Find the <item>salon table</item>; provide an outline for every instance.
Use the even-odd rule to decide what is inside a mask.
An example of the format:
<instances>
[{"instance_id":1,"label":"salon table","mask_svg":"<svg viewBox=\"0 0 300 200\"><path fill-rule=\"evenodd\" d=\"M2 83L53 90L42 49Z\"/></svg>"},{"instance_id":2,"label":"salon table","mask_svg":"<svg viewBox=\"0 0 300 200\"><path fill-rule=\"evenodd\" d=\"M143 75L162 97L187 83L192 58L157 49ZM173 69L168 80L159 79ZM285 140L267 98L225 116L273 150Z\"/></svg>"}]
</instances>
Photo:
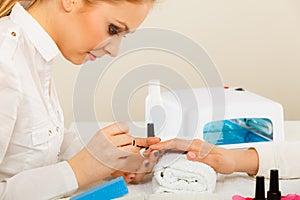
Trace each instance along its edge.
<instances>
[{"instance_id":1,"label":"salon table","mask_svg":"<svg viewBox=\"0 0 300 200\"><path fill-rule=\"evenodd\" d=\"M190 200L195 199L220 200L231 200L233 195L240 195L246 197L253 197L255 193L255 178L248 175L244 173L234 173L230 175L223 175L219 174L217 180L216 188L213 194L198 195L186 194L182 195L176 194L152 194L152 189L151 176L148 174L140 184L132 185L128 185L129 193L125 196L118 199L123 200L156 200L161 199L165 200L188 199ZM284 125L285 127L285 141L293 141L300 140L300 121L285 121ZM293 194L300 194L300 179L293 179L289 180L280 180L279 186L282 193L282 195ZM93 133L97 130L95 126L91 126L91 123L87 122L81 122L76 124L76 127L80 127L89 132L93 132ZM138 126L144 124L141 122L136 122L134 126L130 125L131 129L130 133L137 137L145 137L146 133L145 132L138 134L135 133L134 127ZM104 181L93 184L85 188L81 189L76 193L82 192L106 181ZM108 122L102 122L98 124L98 128L104 127L112 123ZM265 182L266 192L269 188L268 178ZM75 128L75 123L72 123L70 128Z\"/></svg>"}]
</instances>

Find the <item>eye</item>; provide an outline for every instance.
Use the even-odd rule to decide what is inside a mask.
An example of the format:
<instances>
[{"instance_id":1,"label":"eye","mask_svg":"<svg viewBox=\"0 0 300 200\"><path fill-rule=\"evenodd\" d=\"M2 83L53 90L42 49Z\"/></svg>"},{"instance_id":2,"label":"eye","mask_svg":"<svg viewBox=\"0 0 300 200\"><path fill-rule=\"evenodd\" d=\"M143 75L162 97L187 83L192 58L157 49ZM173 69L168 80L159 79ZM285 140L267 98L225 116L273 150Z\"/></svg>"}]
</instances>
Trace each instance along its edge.
<instances>
[{"instance_id":1,"label":"eye","mask_svg":"<svg viewBox=\"0 0 300 200\"><path fill-rule=\"evenodd\" d=\"M121 32L121 28L116 26L112 24L110 24L108 28L108 33L111 35L117 35Z\"/></svg>"}]
</instances>

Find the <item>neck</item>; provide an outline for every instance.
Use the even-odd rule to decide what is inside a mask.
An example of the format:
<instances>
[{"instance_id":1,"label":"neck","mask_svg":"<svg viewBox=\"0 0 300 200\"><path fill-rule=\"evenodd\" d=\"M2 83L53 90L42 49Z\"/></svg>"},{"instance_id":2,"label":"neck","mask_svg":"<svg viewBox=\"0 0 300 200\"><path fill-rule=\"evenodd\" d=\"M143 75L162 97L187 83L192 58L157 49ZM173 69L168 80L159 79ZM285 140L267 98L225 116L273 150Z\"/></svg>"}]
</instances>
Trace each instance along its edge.
<instances>
[{"instance_id":1,"label":"neck","mask_svg":"<svg viewBox=\"0 0 300 200\"><path fill-rule=\"evenodd\" d=\"M50 36L55 42L54 26L53 25L55 20L55 16L48 12L50 11L54 13L55 12L53 6L51 8L51 3L47 3L52 1L54 0L49 0L51 1L38 1L27 10L30 15L37 21Z\"/></svg>"}]
</instances>

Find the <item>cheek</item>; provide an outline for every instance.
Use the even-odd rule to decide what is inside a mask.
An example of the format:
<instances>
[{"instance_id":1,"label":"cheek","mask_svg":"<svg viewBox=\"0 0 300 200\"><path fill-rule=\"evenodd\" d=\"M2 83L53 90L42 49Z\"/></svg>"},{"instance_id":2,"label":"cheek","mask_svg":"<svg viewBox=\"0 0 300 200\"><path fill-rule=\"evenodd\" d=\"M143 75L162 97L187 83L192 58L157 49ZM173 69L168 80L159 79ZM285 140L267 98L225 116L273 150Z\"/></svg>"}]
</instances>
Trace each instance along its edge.
<instances>
[{"instance_id":1,"label":"cheek","mask_svg":"<svg viewBox=\"0 0 300 200\"><path fill-rule=\"evenodd\" d=\"M72 16L68 24L61 24L58 38L57 43L62 53L68 60L79 59L83 60L85 56L87 56L86 52L90 51L96 47L109 36L107 29L108 25L103 21L103 17L98 16L91 12L89 13Z\"/></svg>"},{"instance_id":2,"label":"cheek","mask_svg":"<svg viewBox=\"0 0 300 200\"><path fill-rule=\"evenodd\" d=\"M99 16L97 16L90 14L91 15L84 16L82 20L81 29L81 37L82 45L87 48L89 48L85 50L90 50L96 47L97 46L109 36L107 30L107 24L103 22Z\"/></svg>"}]
</instances>

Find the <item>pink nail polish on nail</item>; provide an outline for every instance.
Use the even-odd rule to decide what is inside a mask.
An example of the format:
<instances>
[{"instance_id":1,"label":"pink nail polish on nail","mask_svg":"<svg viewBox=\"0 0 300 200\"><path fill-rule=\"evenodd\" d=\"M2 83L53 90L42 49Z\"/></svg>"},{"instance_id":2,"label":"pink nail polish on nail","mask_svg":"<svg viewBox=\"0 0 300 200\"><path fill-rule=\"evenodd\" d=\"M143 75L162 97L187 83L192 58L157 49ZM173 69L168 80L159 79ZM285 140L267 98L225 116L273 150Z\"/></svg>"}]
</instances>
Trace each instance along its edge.
<instances>
[{"instance_id":1,"label":"pink nail polish on nail","mask_svg":"<svg viewBox=\"0 0 300 200\"><path fill-rule=\"evenodd\" d=\"M188 152L189 157L193 159L196 158L196 154L193 152Z\"/></svg>"}]
</instances>

